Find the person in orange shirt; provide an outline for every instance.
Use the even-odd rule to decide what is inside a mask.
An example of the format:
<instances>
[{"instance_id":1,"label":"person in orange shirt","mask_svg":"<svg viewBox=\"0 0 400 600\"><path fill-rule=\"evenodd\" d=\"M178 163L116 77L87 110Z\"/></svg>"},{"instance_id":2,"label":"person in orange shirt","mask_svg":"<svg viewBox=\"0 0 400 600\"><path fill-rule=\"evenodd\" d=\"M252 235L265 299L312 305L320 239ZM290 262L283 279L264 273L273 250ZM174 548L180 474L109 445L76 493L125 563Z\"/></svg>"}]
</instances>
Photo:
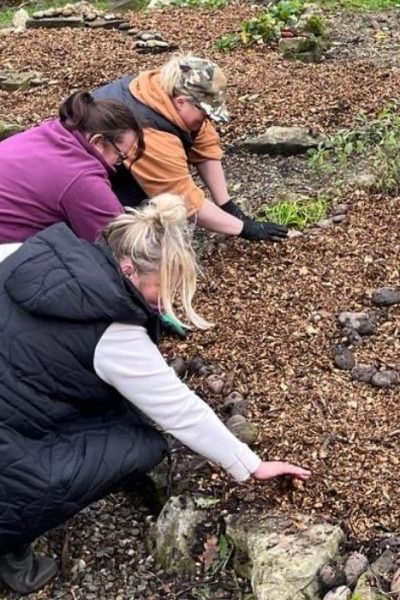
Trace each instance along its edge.
<instances>
[{"instance_id":1,"label":"person in orange shirt","mask_svg":"<svg viewBox=\"0 0 400 600\"><path fill-rule=\"evenodd\" d=\"M176 54L161 69L142 72L137 77L129 75L95 90L92 95L97 99L111 98L121 100L130 108L144 128L145 151L140 159L132 164L129 171L124 166L120 167L112 181L113 189L123 205L137 206L145 199L166 192L184 196L189 216L195 216L198 224L212 231L229 235L235 235L250 240L266 240L279 241L287 236L287 229L275 223L257 221L250 218L230 199L221 161L222 153L219 137L211 122L224 123L230 119L225 105L226 78L219 66L209 60L188 55ZM208 199L189 173L192 164L207 187L212 200Z\"/></svg>"}]
</instances>

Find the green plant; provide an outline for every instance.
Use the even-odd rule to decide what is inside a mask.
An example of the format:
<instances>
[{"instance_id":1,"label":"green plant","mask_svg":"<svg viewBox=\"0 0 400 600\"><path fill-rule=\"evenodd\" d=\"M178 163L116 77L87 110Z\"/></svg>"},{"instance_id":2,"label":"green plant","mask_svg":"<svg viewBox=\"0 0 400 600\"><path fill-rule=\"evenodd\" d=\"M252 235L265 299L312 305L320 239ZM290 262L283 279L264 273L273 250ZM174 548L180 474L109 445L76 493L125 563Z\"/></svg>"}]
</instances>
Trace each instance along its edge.
<instances>
[{"instance_id":1,"label":"green plant","mask_svg":"<svg viewBox=\"0 0 400 600\"><path fill-rule=\"evenodd\" d=\"M324 34L326 25L325 20L321 15L315 14L311 14L308 18L305 25L305 30L317 36L321 36Z\"/></svg>"},{"instance_id":2,"label":"green plant","mask_svg":"<svg viewBox=\"0 0 400 600\"><path fill-rule=\"evenodd\" d=\"M218 540L218 556L215 560L211 570L212 575L214 575L226 567L232 555L234 550L234 546L232 541L225 533L220 533Z\"/></svg>"},{"instance_id":3,"label":"green plant","mask_svg":"<svg viewBox=\"0 0 400 600\"><path fill-rule=\"evenodd\" d=\"M243 21L241 25L240 39L245 44L256 42L264 42L279 38L280 29L275 18L267 11L259 16Z\"/></svg>"},{"instance_id":4,"label":"green plant","mask_svg":"<svg viewBox=\"0 0 400 600\"><path fill-rule=\"evenodd\" d=\"M277 4L273 5L269 10L269 12L276 20L286 24L290 21L292 17L299 17L303 9L304 5L304 0L280 0Z\"/></svg>"},{"instance_id":5,"label":"green plant","mask_svg":"<svg viewBox=\"0 0 400 600\"><path fill-rule=\"evenodd\" d=\"M375 182L374 187L379 191L389 193L397 193L400 189L400 105L399 101L393 101L381 110L375 119L370 119L364 114L359 114L356 121L358 126L348 131L343 130L338 132L328 140L321 143L315 151L311 152L309 160L310 164L325 171L333 171L338 167L346 170L349 166L351 158L359 157L370 166Z\"/></svg>"},{"instance_id":6,"label":"green plant","mask_svg":"<svg viewBox=\"0 0 400 600\"><path fill-rule=\"evenodd\" d=\"M328 204L328 200L323 198L314 198L302 197L294 199L284 200L271 204L267 204L260 208L259 217L262 220L270 220L289 227L294 227L301 230L319 221L326 213Z\"/></svg>"},{"instance_id":7,"label":"green plant","mask_svg":"<svg viewBox=\"0 0 400 600\"><path fill-rule=\"evenodd\" d=\"M221 52L226 52L232 49L237 46L240 41L238 35L234 34L227 34L222 36L216 40L214 45L215 49Z\"/></svg>"}]
</instances>

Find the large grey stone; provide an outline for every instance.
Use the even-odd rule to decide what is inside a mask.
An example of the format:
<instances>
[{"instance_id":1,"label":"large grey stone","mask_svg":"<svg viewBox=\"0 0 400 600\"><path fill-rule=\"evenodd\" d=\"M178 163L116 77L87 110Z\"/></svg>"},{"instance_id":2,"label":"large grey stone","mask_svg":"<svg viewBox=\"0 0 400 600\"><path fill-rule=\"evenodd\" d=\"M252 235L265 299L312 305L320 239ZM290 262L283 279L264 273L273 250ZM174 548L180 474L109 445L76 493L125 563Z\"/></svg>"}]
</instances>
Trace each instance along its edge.
<instances>
[{"instance_id":1,"label":"large grey stone","mask_svg":"<svg viewBox=\"0 0 400 600\"><path fill-rule=\"evenodd\" d=\"M340 527L332 525L309 515L300 513L280 514L271 513L256 518L252 515L230 515L227 519L227 534L233 541L235 548L233 560L235 568L238 574L251 580L253 590L258 600L320 600L318 571L324 565L337 557L344 535Z\"/></svg>"},{"instance_id":2,"label":"large grey stone","mask_svg":"<svg viewBox=\"0 0 400 600\"><path fill-rule=\"evenodd\" d=\"M157 564L163 568L169 574L192 575L196 569L196 564L191 555L191 549L195 541L195 529L206 517L206 512L196 509L192 499L181 496L169 498L160 514L150 534L149 543Z\"/></svg>"},{"instance_id":3,"label":"large grey stone","mask_svg":"<svg viewBox=\"0 0 400 600\"><path fill-rule=\"evenodd\" d=\"M17 32L21 32L25 30L26 28L26 24L30 18L28 12L23 8L22 8L15 12L12 19L12 24L16 31Z\"/></svg>"},{"instance_id":4,"label":"large grey stone","mask_svg":"<svg viewBox=\"0 0 400 600\"><path fill-rule=\"evenodd\" d=\"M271 126L267 129L265 133L257 137L250 137L245 139L241 145L245 150L261 154L265 153L273 155L281 154L284 155L292 155L306 152L309 149L318 146L321 138L312 135L308 129L300 127Z\"/></svg>"},{"instance_id":5,"label":"large grey stone","mask_svg":"<svg viewBox=\"0 0 400 600\"><path fill-rule=\"evenodd\" d=\"M41 78L41 74L37 72L33 71L24 71L20 72L8 71L0 71L0 89L11 92L20 89L25 90L34 85L38 85L44 81Z\"/></svg>"},{"instance_id":6,"label":"large grey stone","mask_svg":"<svg viewBox=\"0 0 400 600\"><path fill-rule=\"evenodd\" d=\"M386 549L382 554L359 579L355 588L353 596L356 600L389 600L390 596L381 591L379 583L379 577L387 578L389 573L393 570L396 561L396 557L393 551Z\"/></svg>"},{"instance_id":7,"label":"large grey stone","mask_svg":"<svg viewBox=\"0 0 400 600\"><path fill-rule=\"evenodd\" d=\"M379 589L381 588L377 587L377 582L372 573L368 571L362 575L358 581L354 591L353 597L356 600L388 600L391 598Z\"/></svg>"}]
</instances>

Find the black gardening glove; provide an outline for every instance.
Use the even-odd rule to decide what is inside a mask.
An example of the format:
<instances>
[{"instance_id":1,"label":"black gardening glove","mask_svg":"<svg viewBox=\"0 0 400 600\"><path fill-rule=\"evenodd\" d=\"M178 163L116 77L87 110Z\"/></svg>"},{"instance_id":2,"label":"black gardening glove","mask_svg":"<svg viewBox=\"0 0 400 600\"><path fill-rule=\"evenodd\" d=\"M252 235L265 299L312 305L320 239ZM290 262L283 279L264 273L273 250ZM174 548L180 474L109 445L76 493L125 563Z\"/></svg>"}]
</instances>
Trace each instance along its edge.
<instances>
[{"instance_id":1,"label":"black gardening glove","mask_svg":"<svg viewBox=\"0 0 400 600\"><path fill-rule=\"evenodd\" d=\"M229 201L219 207L225 212L243 221L249 218L248 217L232 200L229 200Z\"/></svg>"},{"instance_id":2,"label":"black gardening glove","mask_svg":"<svg viewBox=\"0 0 400 600\"><path fill-rule=\"evenodd\" d=\"M239 237L249 240L254 241L268 240L271 241L281 241L287 237L288 229L285 227L273 222L268 222L254 221L248 218L244 220L244 225Z\"/></svg>"}]
</instances>

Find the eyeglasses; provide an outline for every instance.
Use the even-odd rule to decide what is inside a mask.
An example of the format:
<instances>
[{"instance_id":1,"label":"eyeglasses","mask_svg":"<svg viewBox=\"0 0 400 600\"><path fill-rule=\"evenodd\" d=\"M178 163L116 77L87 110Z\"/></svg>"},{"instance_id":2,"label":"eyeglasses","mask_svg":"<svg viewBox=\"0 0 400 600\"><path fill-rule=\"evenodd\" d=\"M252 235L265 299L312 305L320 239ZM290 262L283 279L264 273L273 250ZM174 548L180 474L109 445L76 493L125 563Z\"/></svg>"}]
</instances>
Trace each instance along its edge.
<instances>
[{"instance_id":1,"label":"eyeglasses","mask_svg":"<svg viewBox=\"0 0 400 600\"><path fill-rule=\"evenodd\" d=\"M118 165L123 165L125 161L129 160L129 156L121 151L119 147L111 140L107 140L111 146L112 146L116 153L118 157L118 159L116 163Z\"/></svg>"}]
</instances>

